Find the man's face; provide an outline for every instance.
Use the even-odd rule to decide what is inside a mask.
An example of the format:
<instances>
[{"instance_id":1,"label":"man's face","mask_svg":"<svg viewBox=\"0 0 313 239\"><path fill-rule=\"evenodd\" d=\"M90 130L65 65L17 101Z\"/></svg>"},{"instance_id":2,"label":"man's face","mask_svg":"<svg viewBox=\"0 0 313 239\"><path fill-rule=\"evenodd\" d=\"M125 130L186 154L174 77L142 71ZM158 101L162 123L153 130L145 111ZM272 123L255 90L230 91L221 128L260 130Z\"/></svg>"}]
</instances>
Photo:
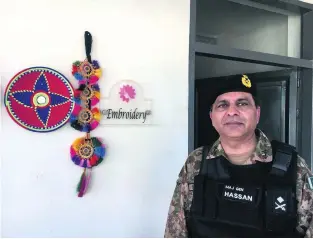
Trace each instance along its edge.
<instances>
[{"instance_id":1,"label":"man's face","mask_svg":"<svg viewBox=\"0 0 313 239\"><path fill-rule=\"evenodd\" d=\"M259 121L260 113L260 108L256 106L251 94L244 92L230 92L221 95L217 98L212 107L210 114L213 126L221 136L232 138L239 138L252 133L255 129Z\"/></svg>"}]
</instances>

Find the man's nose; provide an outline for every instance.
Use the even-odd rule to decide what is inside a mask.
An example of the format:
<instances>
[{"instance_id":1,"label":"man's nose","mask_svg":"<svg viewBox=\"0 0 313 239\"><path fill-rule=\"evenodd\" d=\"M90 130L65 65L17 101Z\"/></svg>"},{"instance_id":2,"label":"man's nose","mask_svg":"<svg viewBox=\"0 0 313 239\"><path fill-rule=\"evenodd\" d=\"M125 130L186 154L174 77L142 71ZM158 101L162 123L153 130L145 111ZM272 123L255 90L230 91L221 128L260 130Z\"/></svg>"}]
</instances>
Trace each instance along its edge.
<instances>
[{"instance_id":1,"label":"man's nose","mask_svg":"<svg viewBox=\"0 0 313 239\"><path fill-rule=\"evenodd\" d=\"M229 105L227 112L228 115L230 116L239 115L239 112L236 105L230 104L232 105Z\"/></svg>"}]
</instances>

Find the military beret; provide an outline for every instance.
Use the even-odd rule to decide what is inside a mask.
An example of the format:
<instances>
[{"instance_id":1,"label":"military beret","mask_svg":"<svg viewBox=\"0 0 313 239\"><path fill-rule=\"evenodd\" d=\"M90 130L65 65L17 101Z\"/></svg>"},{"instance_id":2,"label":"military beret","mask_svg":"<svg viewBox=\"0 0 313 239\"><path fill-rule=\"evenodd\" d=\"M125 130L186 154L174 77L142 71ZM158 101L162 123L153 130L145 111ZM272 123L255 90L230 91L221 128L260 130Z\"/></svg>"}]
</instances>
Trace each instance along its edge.
<instances>
[{"instance_id":1,"label":"military beret","mask_svg":"<svg viewBox=\"0 0 313 239\"><path fill-rule=\"evenodd\" d=\"M235 76L230 76L225 79L227 80L223 80L221 84L218 88L212 99L213 99L213 103L214 103L217 97L222 94L230 92L245 92L249 93L254 97L258 96L257 95L256 87L254 83L249 79L247 75L233 75Z\"/></svg>"}]
</instances>

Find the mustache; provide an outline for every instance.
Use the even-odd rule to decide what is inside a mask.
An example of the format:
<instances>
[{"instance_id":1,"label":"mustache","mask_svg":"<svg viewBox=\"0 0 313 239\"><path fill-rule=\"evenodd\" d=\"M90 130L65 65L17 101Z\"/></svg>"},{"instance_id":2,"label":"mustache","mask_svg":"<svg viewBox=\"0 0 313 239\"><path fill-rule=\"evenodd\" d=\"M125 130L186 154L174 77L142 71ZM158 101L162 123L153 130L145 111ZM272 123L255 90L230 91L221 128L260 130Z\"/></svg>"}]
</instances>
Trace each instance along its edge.
<instances>
[{"instance_id":1,"label":"mustache","mask_svg":"<svg viewBox=\"0 0 313 239\"><path fill-rule=\"evenodd\" d=\"M243 120L237 119L228 119L224 121L223 124L237 124L235 123L239 124L243 124L245 122Z\"/></svg>"}]
</instances>

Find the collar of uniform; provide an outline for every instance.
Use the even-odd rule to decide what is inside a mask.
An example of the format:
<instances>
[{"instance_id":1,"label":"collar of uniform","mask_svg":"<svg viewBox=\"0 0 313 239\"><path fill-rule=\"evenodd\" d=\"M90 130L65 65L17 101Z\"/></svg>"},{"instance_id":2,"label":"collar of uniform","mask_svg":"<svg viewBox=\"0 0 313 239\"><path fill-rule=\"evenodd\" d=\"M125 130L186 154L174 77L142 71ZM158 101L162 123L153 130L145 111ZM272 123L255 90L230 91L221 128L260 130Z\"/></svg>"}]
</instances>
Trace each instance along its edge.
<instances>
[{"instance_id":1,"label":"collar of uniform","mask_svg":"<svg viewBox=\"0 0 313 239\"><path fill-rule=\"evenodd\" d=\"M258 161L263 162L271 162L272 160L272 151L271 144L269 140L265 134L259 129L256 129L255 133L256 133L257 140L257 144L254 152L251 157L251 161L254 162ZM224 156L226 159L227 157L224 151L220 142L219 138L212 146L206 159L215 158L213 157Z\"/></svg>"}]
</instances>

